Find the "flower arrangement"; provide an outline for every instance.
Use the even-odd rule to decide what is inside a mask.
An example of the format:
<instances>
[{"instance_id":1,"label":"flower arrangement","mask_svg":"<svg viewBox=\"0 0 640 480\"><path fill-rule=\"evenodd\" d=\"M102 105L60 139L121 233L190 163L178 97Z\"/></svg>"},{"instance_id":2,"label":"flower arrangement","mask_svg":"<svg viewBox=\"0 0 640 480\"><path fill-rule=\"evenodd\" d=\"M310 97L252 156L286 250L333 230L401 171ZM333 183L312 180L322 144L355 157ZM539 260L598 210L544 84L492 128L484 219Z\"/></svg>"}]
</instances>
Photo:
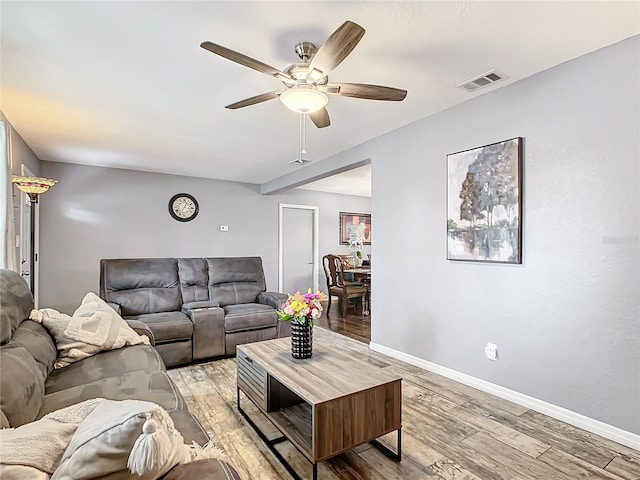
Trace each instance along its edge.
<instances>
[{"instance_id":1,"label":"flower arrangement","mask_svg":"<svg viewBox=\"0 0 640 480\"><path fill-rule=\"evenodd\" d=\"M362 252L364 240L362 237L356 237L349 240L349 244L350 248L354 251L355 256L359 259L363 259Z\"/></svg>"},{"instance_id":2,"label":"flower arrangement","mask_svg":"<svg viewBox=\"0 0 640 480\"><path fill-rule=\"evenodd\" d=\"M319 291L315 293L309 288L307 293L303 295L298 291L293 295L289 294L286 302L281 305L281 310L276 311L281 321L292 321L303 324L307 322L313 328L313 320L318 319L321 315L323 308L320 302L327 299L327 295Z\"/></svg>"}]
</instances>

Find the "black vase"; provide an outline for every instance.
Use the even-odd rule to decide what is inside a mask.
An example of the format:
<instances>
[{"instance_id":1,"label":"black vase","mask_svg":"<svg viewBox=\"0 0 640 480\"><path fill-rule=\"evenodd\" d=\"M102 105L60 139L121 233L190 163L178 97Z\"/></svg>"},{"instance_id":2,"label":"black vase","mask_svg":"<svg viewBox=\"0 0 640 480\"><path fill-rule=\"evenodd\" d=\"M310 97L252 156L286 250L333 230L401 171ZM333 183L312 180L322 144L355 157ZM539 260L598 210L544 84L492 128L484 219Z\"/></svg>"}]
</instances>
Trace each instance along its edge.
<instances>
[{"instance_id":1,"label":"black vase","mask_svg":"<svg viewBox=\"0 0 640 480\"><path fill-rule=\"evenodd\" d=\"M302 324L294 320L291 321L291 354L293 358L302 359L311 358L312 354L312 327L307 319L305 319Z\"/></svg>"}]
</instances>

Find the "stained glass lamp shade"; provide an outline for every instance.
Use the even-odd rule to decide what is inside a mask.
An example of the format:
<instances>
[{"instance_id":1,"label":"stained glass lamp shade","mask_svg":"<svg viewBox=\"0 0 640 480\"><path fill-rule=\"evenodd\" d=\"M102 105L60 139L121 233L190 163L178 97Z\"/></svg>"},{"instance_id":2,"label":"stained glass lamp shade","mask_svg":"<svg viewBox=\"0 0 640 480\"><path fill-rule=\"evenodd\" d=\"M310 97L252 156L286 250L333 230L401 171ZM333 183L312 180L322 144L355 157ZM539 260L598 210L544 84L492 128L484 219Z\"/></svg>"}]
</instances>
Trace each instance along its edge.
<instances>
[{"instance_id":1,"label":"stained glass lamp shade","mask_svg":"<svg viewBox=\"0 0 640 480\"><path fill-rule=\"evenodd\" d=\"M40 177L32 177L12 175L12 181L18 189L28 194L31 202L36 204L38 201L38 195L47 192L49 188L56 184L58 180L54 180Z\"/></svg>"}]
</instances>

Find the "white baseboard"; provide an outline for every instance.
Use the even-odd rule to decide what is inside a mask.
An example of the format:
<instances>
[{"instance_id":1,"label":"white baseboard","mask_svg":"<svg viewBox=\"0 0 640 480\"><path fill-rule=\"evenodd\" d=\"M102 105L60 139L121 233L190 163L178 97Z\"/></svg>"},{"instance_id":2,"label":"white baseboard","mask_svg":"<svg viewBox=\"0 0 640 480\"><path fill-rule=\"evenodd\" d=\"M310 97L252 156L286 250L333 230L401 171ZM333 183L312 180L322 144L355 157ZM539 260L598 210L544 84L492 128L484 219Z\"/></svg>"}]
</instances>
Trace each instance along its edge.
<instances>
[{"instance_id":1,"label":"white baseboard","mask_svg":"<svg viewBox=\"0 0 640 480\"><path fill-rule=\"evenodd\" d=\"M632 433L591 418L541 400L454 370L393 349L386 346L371 342L369 345L371 350L381 353L448 378L461 383L529 408L611 440L640 451L640 435Z\"/></svg>"}]
</instances>

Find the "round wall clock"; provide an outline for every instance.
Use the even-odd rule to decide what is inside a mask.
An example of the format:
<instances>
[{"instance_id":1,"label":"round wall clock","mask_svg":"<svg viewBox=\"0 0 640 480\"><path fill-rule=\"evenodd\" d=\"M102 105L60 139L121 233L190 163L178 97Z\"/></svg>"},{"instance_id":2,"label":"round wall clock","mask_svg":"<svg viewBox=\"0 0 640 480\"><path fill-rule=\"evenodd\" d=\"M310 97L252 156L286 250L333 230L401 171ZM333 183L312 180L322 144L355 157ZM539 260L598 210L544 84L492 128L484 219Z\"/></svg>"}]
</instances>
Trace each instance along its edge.
<instances>
[{"instance_id":1,"label":"round wall clock","mask_svg":"<svg viewBox=\"0 0 640 480\"><path fill-rule=\"evenodd\" d=\"M177 221L185 222L193 220L197 215L199 211L199 206L197 200L192 195L185 193L178 193L171 198L168 205L170 215Z\"/></svg>"}]
</instances>

